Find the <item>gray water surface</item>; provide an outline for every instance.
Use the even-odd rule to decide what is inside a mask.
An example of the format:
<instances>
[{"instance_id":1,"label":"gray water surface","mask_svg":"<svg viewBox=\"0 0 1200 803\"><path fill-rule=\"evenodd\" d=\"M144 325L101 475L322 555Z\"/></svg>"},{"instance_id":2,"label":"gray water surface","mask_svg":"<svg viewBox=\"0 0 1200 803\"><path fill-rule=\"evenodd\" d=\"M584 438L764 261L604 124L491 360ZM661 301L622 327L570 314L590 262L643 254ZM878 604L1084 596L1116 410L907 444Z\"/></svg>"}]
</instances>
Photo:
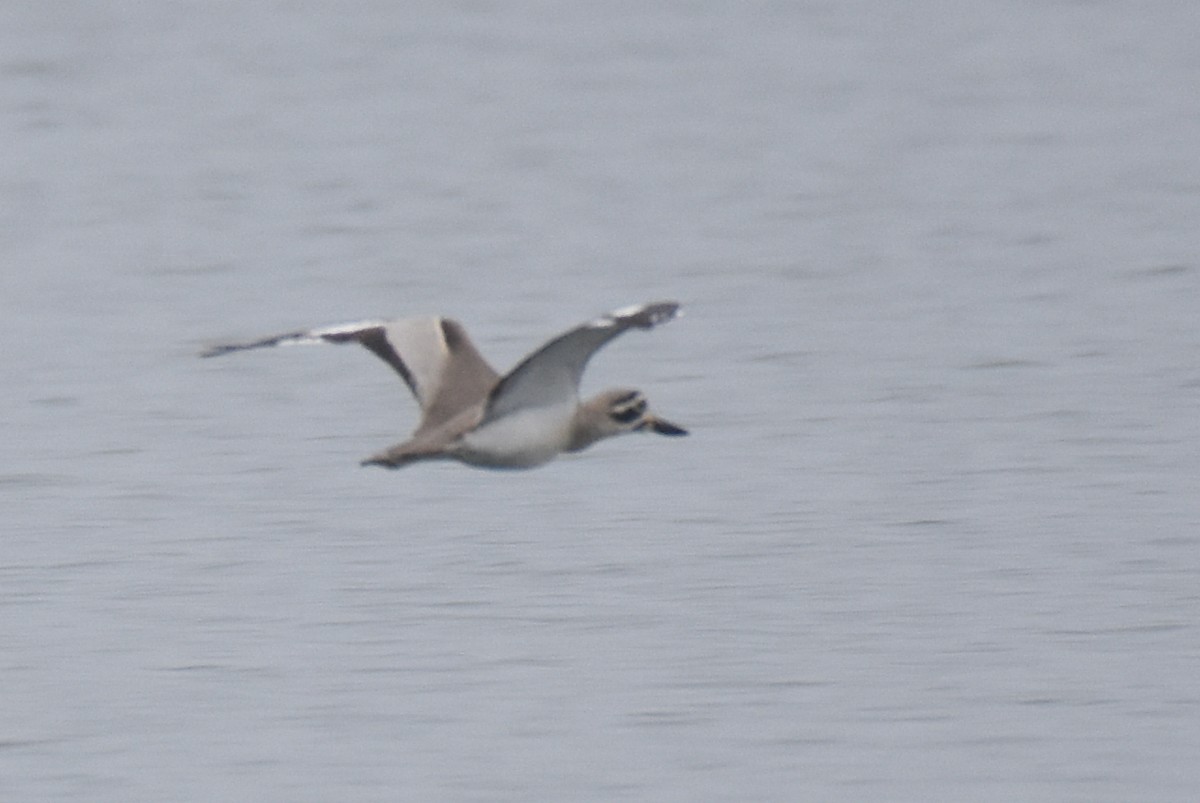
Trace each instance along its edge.
<instances>
[{"instance_id":1,"label":"gray water surface","mask_svg":"<svg viewBox=\"0 0 1200 803\"><path fill-rule=\"evenodd\" d=\"M0 11L0 407L0 704L0 798L6 800L1193 801L1200 784L1200 260L1200 12L1193 2L396 3L6 3ZM492 473L443 464L390 472L358 468L358 459L404 437L416 415L402 383L361 348L286 349L196 360L204 344L368 317L442 313L459 318L502 371L554 333L609 308L663 297L682 300L687 316L651 333L629 333L594 360L584 390L633 384L691 438L624 437L530 473Z\"/></svg>"}]
</instances>

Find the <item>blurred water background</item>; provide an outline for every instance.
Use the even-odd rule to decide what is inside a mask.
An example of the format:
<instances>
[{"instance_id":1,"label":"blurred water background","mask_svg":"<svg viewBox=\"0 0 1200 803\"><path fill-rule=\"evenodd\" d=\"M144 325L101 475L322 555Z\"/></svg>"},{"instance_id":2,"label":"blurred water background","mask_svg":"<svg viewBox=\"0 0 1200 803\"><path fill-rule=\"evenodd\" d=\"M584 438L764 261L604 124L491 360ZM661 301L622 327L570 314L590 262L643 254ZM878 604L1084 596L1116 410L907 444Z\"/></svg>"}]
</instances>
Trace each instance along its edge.
<instances>
[{"instance_id":1,"label":"blurred water background","mask_svg":"<svg viewBox=\"0 0 1200 803\"><path fill-rule=\"evenodd\" d=\"M0 7L0 507L0 796L5 800L1192 801L1200 784L1200 93L1200 6L1190 2L717 2L130 2L65 0ZM615 342L591 366L586 390L631 383L692 438L622 438L530 473L493 473L436 464L395 473L358 468L358 459L406 435L416 415L403 386L364 349L299 349L196 360L205 343L368 317L442 313L459 318L500 370L558 331L615 306L662 298L682 300L686 318Z\"/></svg>"}]
</instances>

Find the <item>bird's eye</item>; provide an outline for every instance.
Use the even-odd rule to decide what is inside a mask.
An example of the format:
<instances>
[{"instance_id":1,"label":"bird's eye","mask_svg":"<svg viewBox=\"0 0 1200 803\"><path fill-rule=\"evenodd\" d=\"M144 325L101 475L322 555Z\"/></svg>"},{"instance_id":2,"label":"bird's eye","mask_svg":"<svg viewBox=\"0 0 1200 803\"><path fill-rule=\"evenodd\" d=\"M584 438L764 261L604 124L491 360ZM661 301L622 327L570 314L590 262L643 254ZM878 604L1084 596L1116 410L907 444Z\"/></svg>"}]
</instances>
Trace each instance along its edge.
<instances>
[{"instance_id":1,"label":"bird's eye","mask_svg":"<svg viewBox=\"0 0 1200 803\"><path fill-rule=\"evenodd\" d=\"M637 405L629 407L613 410L610 414L611 419L623 424L633 423L641 414L641 410Z\"/></svg>"},{"instance_id":2,"label":"bird's eye","mask_svg":"<svg viewBox=\"0 0 1200 803\"><path fill-rule=\"evenodd\" d=\"M609 414L614 421L623 424L631 424L644 414L647 406L646 400L636 392L618 400L612 407Z\"/></svg>"}]
</instances>

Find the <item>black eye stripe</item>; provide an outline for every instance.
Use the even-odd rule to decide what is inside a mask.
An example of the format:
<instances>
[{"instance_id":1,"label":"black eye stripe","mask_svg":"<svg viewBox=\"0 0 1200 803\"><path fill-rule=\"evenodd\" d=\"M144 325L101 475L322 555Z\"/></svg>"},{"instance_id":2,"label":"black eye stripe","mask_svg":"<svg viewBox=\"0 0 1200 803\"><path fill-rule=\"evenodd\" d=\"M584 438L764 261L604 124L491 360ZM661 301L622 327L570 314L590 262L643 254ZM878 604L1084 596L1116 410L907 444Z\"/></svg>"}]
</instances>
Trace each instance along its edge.
<instances>
[{"instance_id":1,"label":"black eye stripe","mask_svg":"<svg viewBox=\"0 0 1200 803\"><path fill-rule=\"evenodd\" d=\"M630 423L639 418L644 409L644 405L634 405L636 406L619 409L615 409L610 412L610 417L614 420L620 423Z\"/></svg>"},{"instance_id":2,"label":"black eye stripe","mask_svg":"<svg viewBox=\"0 0 1200 803\"><path fill-rule=\"evenodd\" d=\"M610 406L609 415L614 421L624 424L632 423L640 418L644 413L647 407L647 401L636 391L615 399Z\"/></svg>"}]
</instances>

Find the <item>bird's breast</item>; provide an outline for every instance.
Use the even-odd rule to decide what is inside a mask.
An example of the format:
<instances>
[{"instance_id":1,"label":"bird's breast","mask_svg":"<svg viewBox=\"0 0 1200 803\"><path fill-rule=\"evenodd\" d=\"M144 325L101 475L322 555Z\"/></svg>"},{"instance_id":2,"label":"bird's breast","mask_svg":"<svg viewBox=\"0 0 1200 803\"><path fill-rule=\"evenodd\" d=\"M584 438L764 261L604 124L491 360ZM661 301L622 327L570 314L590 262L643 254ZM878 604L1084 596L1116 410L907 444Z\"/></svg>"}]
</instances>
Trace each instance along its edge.
<instances>
[{"instance_id":1,"label":"bird's breast","mask_svg":"<svg viewBox=\"0 0 1200 803\"><path fill-rule=\"evenodd\" d=\"M476 465L500 468L529 468L547 462L566 449L571 439L571 428L575 408L575 404L525 409L489 422L465 434L461 439L457 455L463 461Z\"/></svg>"}]
</instances>

